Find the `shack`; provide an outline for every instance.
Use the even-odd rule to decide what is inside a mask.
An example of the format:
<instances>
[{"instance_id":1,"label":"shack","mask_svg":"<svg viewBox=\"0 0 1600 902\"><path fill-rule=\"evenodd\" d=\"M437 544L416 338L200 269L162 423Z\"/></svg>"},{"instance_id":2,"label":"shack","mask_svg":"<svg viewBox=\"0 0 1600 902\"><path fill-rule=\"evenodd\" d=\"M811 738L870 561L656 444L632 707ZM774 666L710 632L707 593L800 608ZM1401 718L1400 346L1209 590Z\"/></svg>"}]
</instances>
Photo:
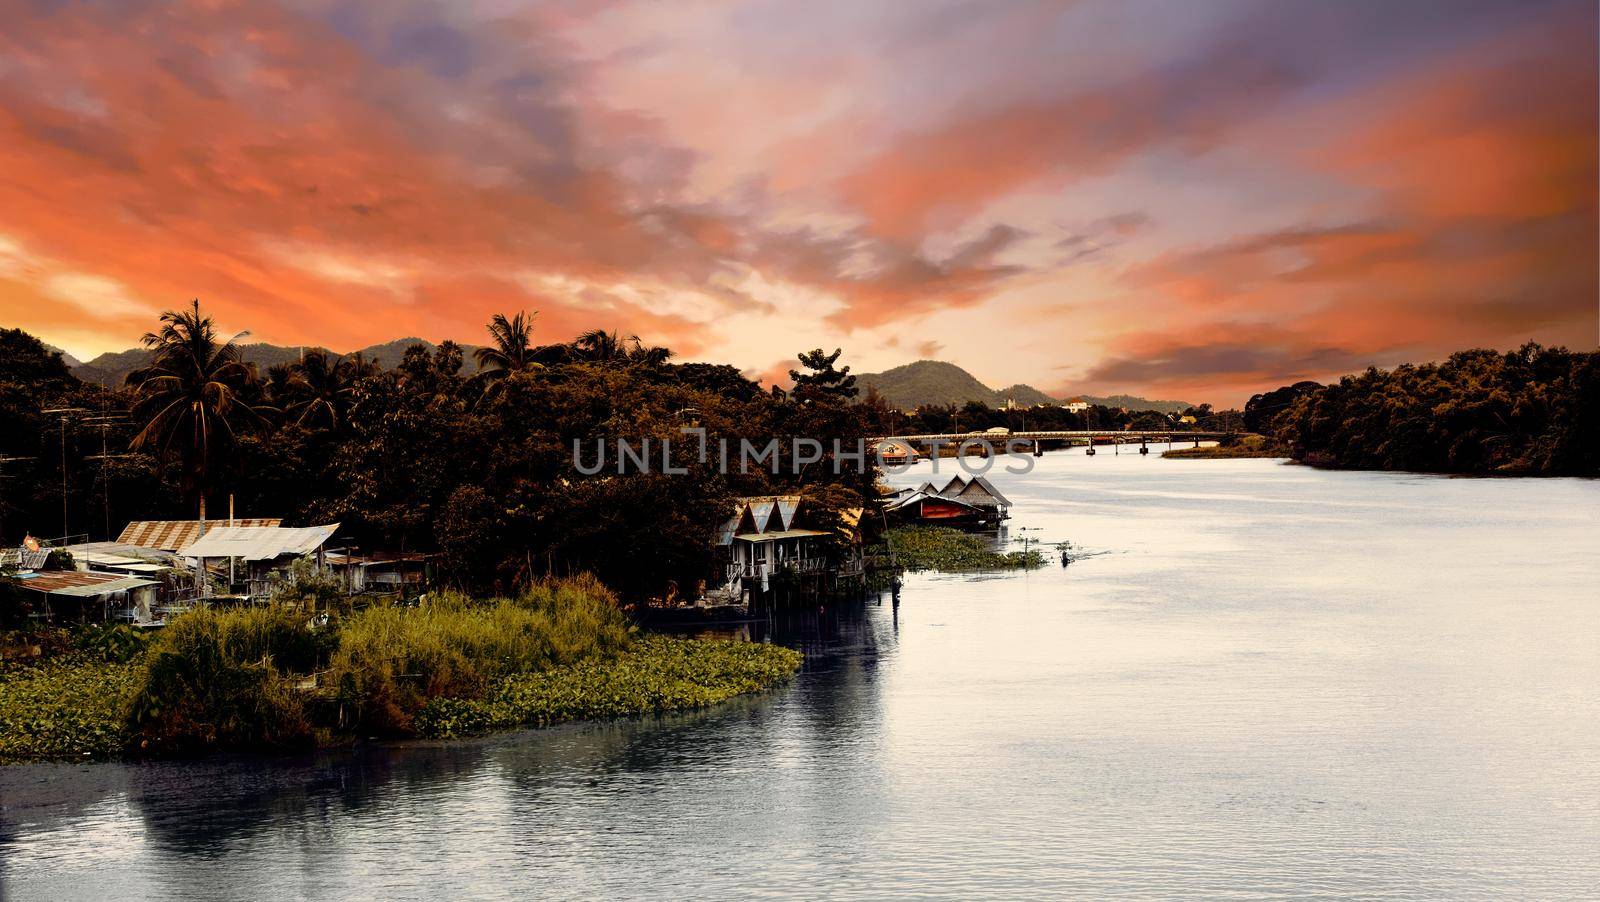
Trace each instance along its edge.
<instances>
[{"instance_id":1,"label":"shack","mask_svg":"<svg viewBox=\"0 0 1600 902\"><path fill-rule=\"evenodd\" d=\"M380 552L361 554L346 551L325 553L327 566L340 577L348 593L376 592L397 593L403 596L409 596L424 590L427 584L428 556L420 553Z\"/></svg>"},{"instance_id":2,"label":"shack","mask_svg":"<svg viewBox=\"0 0 1600 902\"><path fill-rule=\"evenodd\" d=\"M290 566L298 560L314 556L319 568L327 566L322 548L337 531L340 523L294 528L275 526L242 526L209 528L203 535L184 548L183 555L196 561L203 572L211 561L232 561L244 564L243 574L235 572L230 579L230 592L236 588L241 594L253 597L269 595L275 584L284 579Z\"/></svg>"},{"instance_id":3,"label":"shack","mask_svg":"<svg viewBox=\"0 0 1600 902\"><path fill-rule=\"evenodd\" d=\"M17 573L5 581L20 593L29 606L31 616L37 619L92 620L122 620L141 625L156 623L154 611L159 582L149 579L70 570L35 570Z\"/></svg>"},{"instance_id":4,"label":"shack","mask_svg":"<svg viewBox=\"0 0 1600 902\"><path fill-rule=\"evenodd\" d=\"M198 520L130 521L116 540L118 544L172 552L181 552L198 539L202 533L225 527L278 527L282 522L280 518L241 518L237 519L207 519L203 524Z\"/></svg>"},{"instance_id":5,"label":"shack","mask_svg":"<svg viewBox=\"0 0 1600 902\"><path fill-rule=\"evenodd\" d=\"M957 474L940 489L927 481L915 488L898 490L881 499L885 512L905 521L930 523L955 526L990 526L1008 518L1011 502L985 477L977 475L968 480Z\"/></svg>"},{"instance_id":6,"label":"shack","mask_svg":"<svg viewBox=\"0 0 1600 902\"><path fill-rule=\"evenodd\" d=\"M829 593L860 579L863 573L860 532L861 508L838 512L839 526L834 530L801 527L803 501L799 495L775 496L755 496L736 499L731 516L718 530L717 542L722 554L725 582L709 596L724 603L743 603L770 599L781 578L793 595L806 596Z\"/></svg>"}]
</instances>

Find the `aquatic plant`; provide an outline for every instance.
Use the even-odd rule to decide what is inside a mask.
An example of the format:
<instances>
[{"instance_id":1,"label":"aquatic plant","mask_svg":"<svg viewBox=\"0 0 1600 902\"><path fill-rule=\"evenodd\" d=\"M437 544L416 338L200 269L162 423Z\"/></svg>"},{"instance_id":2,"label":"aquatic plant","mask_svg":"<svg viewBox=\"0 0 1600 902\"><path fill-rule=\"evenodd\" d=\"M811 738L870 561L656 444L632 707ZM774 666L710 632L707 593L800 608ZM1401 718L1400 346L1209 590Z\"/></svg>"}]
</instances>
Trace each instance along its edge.
<instances>
[{"instance_id":1,"label":"aquatic plant","mask_svg":"<svg viewBox=\"0 0 1600 902\"><path fill-rule=\"evenodd\" d=\"M908 570L936 570L948 572L1031 568L1044 565L1044 556L1037 550L1005 552L994 551L983 538L945 527L908 526L892 528L887 534L887 539L894 553L896 562Z\"/></svg>"},{"instance_id":2,"label":"aquatic plant","mask_svg":"<svg viewBox=\"0 0 1600 902\"><path fill-rule=\"evenodd\" d=\"M798 652L775 645L707 640L691 640L654 636L637 641L629 651L613 659L592 658L541 672L510 675L485 699L441 698L428 702L416 715L416 729L422 735L445 738L527 726L542 726L570 720L615 717L707 707L741 694L763 690L792 675L803 659Z\"/></svg>"},{"instance_id":3,"label":"aquatic plant","mask_svg":"<svg viewBox=\"0 0 1600 902\"><path fill-rule=\"evenodd\" d=\"M126 746L125 711L140 682L138 665L111 662L86 654L74 654L51 659L35 666L12 666L0 669L0 762L25 760L103 758L119 753Z\"/></svg>"}]
</instances>

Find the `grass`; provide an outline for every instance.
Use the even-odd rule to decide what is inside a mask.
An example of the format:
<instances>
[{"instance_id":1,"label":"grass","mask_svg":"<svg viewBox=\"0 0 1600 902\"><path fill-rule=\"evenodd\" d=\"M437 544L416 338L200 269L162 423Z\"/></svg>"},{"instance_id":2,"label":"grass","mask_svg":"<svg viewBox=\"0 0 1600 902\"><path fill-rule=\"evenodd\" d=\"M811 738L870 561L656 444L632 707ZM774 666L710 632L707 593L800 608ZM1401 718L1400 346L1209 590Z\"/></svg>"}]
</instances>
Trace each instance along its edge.
<instances>
[{"instance_id":1,"label":"grass","mask_svg":"<svg viewBox=\"0 0 1600 902\"><path fill-rule=\"evenodd\" d=\"M176 618L151 641L122 627L84 630L40 663L0 668L0 761L110 757L125 751L137 754L189 754L224 748L259 750L303 748L366 736L457 736L522 725L703 707L774 684L794 673L802 656L784 648L744 643L639 637L620 612L613 594L590 576L536 584L518 597L480 601L446 592L417 607L378 606L345 617L314 615L302 607L200 609Z\"/></svg>"},{"instance_id":2,"label":"grass","mask_svg":"<svg viewBox=\"0 0 1600 902\"><path fill-rule=\"evenodd\" d=\"M946 527L906 526L888 530L888 539L897 563L909 570L933 570L952 572L1033 568L1044 565L1044 556L1037 550L1002 552L993 551L984 539Z\"/></svg>"},{"instance_id":3,"label":"grass","mask_svg":"<svg viewBox=\"0 0 1600 902\"><path fill-rule=\"evenodd\" d=\"M1232 444L1182 449L1174 449L1163 452L1162 457L1172 459L1226 459L1249 458L1279 458L1288 456L1280 450L1269 445L1264 437L1257 435L1243 437Z\"/></svg>"}]
</instances>

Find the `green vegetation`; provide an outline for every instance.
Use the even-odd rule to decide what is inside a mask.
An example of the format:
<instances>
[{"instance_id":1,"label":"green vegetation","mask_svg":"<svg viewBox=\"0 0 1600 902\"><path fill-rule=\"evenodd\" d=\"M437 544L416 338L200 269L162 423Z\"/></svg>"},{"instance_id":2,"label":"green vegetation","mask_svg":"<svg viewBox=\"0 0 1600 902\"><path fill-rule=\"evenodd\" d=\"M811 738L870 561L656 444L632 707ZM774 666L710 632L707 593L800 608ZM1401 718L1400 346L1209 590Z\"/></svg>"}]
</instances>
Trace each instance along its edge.
<instances>
[{"instance_id":1,"label":"green vegetation","mask_svg":"<svg viewBox=\"0 0 1600 902\"><path fill-rule=\"evenodd\" d=\"M1232 442L1224 442L1214 446L1191 448L1179 448L1162 452L1162 458L1186 459L1281 458L1287 456L1283 451L1270 443L1261 435L1245 435Z\"/></svg>"},{"instance_id":2,"label":"green vegetation","mask_svg":"<svg viewBox=\"0 0 1600 902\"><path fill-rule=\"evenodd\" d=\"M418 734L443 738L528 726L542 726L569 720L614 717L703 708L739 695L759 691L790 676L802 662L800 653L775 645L652 637L637 641L629 651L611 660L590 660L545 671L509 676L486 698L438 698L423 706L416 719Z\"/></svg>"},{"instance_id":3,"label":"green vegetation","mask_svg":"<svg viewBox=\"0 0 1600 902\"><path fill-rule=\"evenodd\" d=\"M186 519L232 495L240 516L282 516L288 525L340 522L340 540L365 549L433 553L441 582L478 595L510 595L540 574L592 572L633 602L686 593L715 570L713 533L734 497L835 487L851 494L841 506L860 506L878 474L870 463L848 457L798 465L793 443L781 442L776 465L724 473L682 428L703 427L707 441L762 447L773 437L812 437L848 450L867 433L853 378L837 351L799 354L794 391L771 390L727 365L673 362L670 350L595 328L565 343L539 344L534 314L495 315L488 325L490 343L472 351L450 342L383 348L388 367L315 349L283 360L218 331L201 304L164 313L125 384L89 385L76 379L59 354L19 330L0 330L0 451L8 487L0 496L0 544L13 544L25 530L41 536L90 531L92 540L113 537L129 519ZM653 472L618 471L615 439L647 451ZM580 471L573 458L579 445L592 462L601 439L612 451L597 472ZM662 473L662 442L672 442L672 463L688 472ZM68 408L67 421L44 410Z\"/></svg>"},{"instance_id":4,"label":"green vegetation","mask_svg":"<svg viewBox=\"0 0 1600 902\"><path fill-rule=\"evenodd\" d=\"M897 562L908 570L936 570L948 572L1030 568L1043 566L1044 556L1037 550L1002 552L992 551L985 539L945 527L907 526L893 528L888 531L887 537Z\"/></svg>"},{"instance_id":5,"label":"green vegetation","mask_svg":"<svg viewBox=\"0 0 1600 902\"><path fill-rule=\"evenodd\" d=\"M103 758L118 754L126 745L126 710L139 684L139 668L136 664L110 662L90 654L76 653L28 666L0 666L0 763L30 760Z\"/></svg>"},{"instance_id":6,"label":"green vegetation","mask_svg":"<svg viewBox=\"0 0 1600 902\"><path fill-rule=\"evenodd\" d=\"M1530 343L1515 351L1472 350L1452 354L1444 363L1400 366L1392 370L1371 369L1327 386L1294 385L1276 391L1278 410L1262 396L1251 400L1279 442L1296 458L1310 464L1331 467L1457 473L1533 475L1600 475L1600 352L1577 353Z\"/></svg>"},{"instance_id":7,"label":"green vegetation","mask_svg":"<svg viewBox=\"0 0 1600 902\"><path fill-rule=\"evenodd\" d=\"M200 610L177 617L151 641L127 627L87 628L65 642L54 632L39 639L60 653L29 665L13 664L0 671L0 760L106 757L125 751L148 755L191 754L226 748L258 750L307 748L363 737L457 736L522 725L703 707L772 685L793 673L802 658L793 651L768 645L636 637L617 607L615 597L591 576L536 583L517 597L478 601L449 592L416 607L376 606L347 615L312 614L307 605ZM40 648L14 637L9 648Z\"/></svg>"}]
</instances>

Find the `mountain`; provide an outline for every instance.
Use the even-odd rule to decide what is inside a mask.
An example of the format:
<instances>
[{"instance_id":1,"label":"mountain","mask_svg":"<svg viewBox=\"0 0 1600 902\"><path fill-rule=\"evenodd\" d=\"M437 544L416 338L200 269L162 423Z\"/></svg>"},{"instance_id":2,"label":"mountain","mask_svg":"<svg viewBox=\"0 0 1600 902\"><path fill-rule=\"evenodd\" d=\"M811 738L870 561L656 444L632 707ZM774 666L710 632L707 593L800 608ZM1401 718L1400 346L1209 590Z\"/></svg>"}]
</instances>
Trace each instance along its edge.
<instances>
[{"instance_id":1,"label":"mountain","mask_svg":"<svg viewBox=\"0 0 1600 902\"><path fill-rule=\"evenodd\" d=\"M119 386L129 373L148 364L149 352L143 349L130 349L126 351L103 353L85 364L65 358L75 375L85 382ZM245 362L254 364L262 372L271 366L299 361L303 352L329 349L307 346L284 347L265 343L240 344L241 354ZM402 338L360 349L357 353L385 368L392 368L402 360L406 349L415 344L421 344L431 352L436 346L431 342L418 338ZM477 346L463 345L463 373L475 373L478 367L472 355Z\"/></svg>"},{"instance_id":2,"label":"mountain","mask_svg":"<svg viewBox=\"0 0 1600 902\"><path fill-rule=\"evenodd\" d=\"M1174 400L1152 400L1124 394L1108 396L1081 395L1073 397L1081 397L1090 404L1113 408L1122 407L1134 412L1147 411L1155 411L1163 413L1179 413L1195 405L1186 401Z\"/></svg>"},{"instance_id":3,"label":"mountain","mask_svg":"<svg viewBox=\"0 0 1600 902\"><path fill-rule=\"evenodd\" d=\"M960 367L944 361L921 360L879 373L859 374L858 383L862 390L872 386L893 406L908 410L923 405L960 405L972 401L980 401L992 407L1003 407L1008 399L1019 405L1060 404L1061 400L1026 384L1016 384L1000 390L991 389ZM1110 397L1082 396L1089 403L1112 407L1125 407L1133 411L1155 410L1163 412L1179 412L1192 405L1182 401L1154 401L1127 395L1115 395Z\"/></svg>"}]
</instances>

